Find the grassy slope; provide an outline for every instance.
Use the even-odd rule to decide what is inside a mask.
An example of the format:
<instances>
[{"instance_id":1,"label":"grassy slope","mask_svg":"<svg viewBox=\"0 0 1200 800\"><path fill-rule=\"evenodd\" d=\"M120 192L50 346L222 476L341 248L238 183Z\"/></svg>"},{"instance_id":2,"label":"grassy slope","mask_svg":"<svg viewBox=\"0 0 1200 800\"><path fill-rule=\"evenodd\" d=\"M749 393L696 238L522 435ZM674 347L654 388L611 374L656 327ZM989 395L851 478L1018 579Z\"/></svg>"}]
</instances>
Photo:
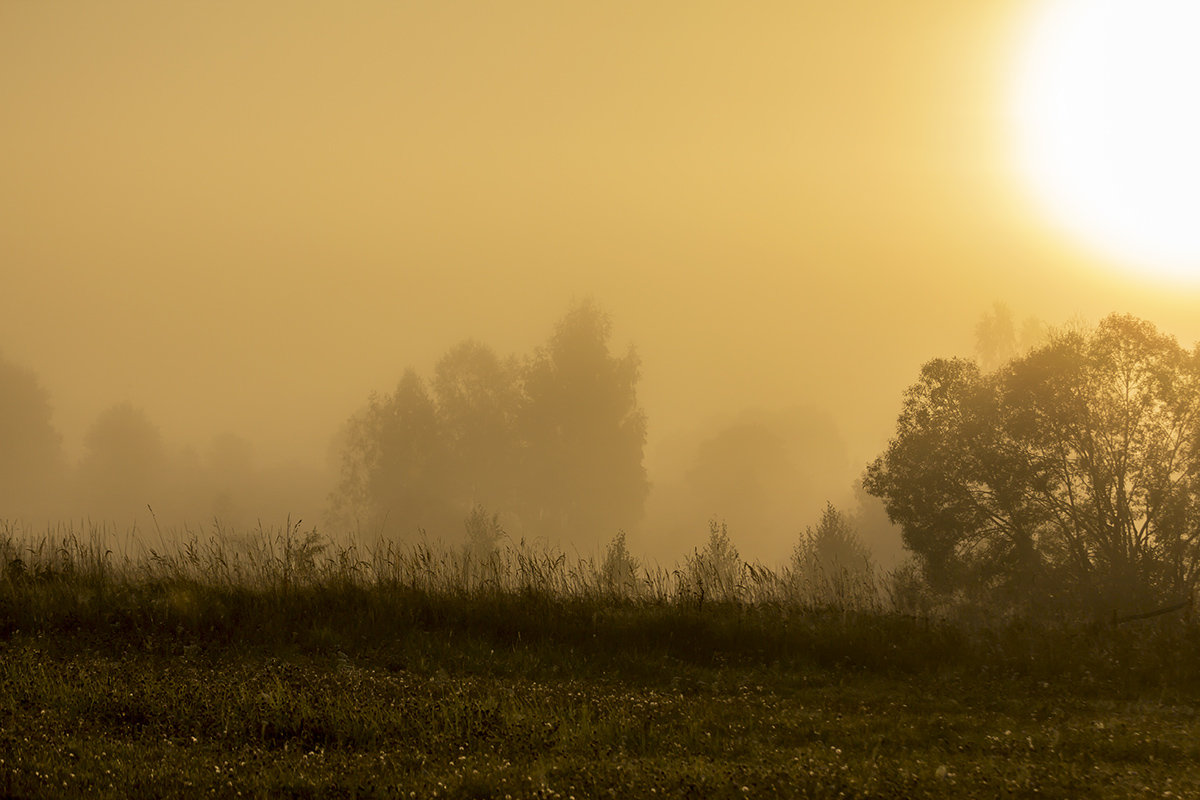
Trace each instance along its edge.
<instances>
[{"instance_id":1,"label":"grassy slope","mask_svg":"<svg viewBox=\"0 0 1200 800\"><path fill-rule=\"evenodd\" d=\"M285 560L234 576L211 554L114 569L94 553L25 549L32 554L0 581L0 790L11 796L366 796L531 797L957 797L1200 796L1199 645L1196 625L1165 619L1112 628L932 622L883 612L820 611L775 600L701 602L695 592L675 591L632 600L555 582L551 569L472 586L436 570L437 580L399 581L346 568L344 556L299 570Z\"/></svg>"}]
</instances>

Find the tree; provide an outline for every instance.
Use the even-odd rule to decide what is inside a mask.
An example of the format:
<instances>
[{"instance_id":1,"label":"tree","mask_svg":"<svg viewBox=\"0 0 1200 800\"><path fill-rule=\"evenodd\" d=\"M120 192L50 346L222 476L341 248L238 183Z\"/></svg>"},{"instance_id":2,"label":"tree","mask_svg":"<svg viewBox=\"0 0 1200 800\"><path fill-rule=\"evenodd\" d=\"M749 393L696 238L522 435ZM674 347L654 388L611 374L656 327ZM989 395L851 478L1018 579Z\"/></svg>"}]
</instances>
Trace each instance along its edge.
<instances>
[{"instance_id":1,"label":"tree","mask_svg":"<svg viewBox=\"0 0 1200 800\"><path fill-rule=\"evenodd\" d=\"M709 525L709 536L704 548L693 552L686 560L684 577L689 588L697 594L700 604L706 598L722 601L736 599L742 586L741 579L745 564L730 537L726 523L711 519Z\"/></svg>"},{"instance_id":2,"label":"tree","mask_svg":"<svg viewBox=\"0 0 1200 800\"><path fill-rule=\"evenodd\" d=\"M1016 353L1018 347L1012 312L1006 304L998 302L993 305L992 313L985 313L976 326L976 348L981 364L985 370L991 370L1012 358Z\"/></svg>"},{"instance_id":3,"label":"tree","mask_svg":"<svg viewBox=\"0 0 1200 800\"><path fill-rule=\"evenodd\" d=\"M840 608L867 607L877 599L870 554L850 520L831 503L827 503L818 525L806 529L793 550L790 566L790 575L793 591L802 599L813 605L833 606Z\"/></svg>"},{"instance_id":4,"label":"tree","mask_svg":"<svg viewBox=\"0 0 1200 800\"><path fill-rule=\"evenodd\" d=\"M649 487L643 462L647 422L636 395L641 363L632 348L619 358L608 352L612 321L592 301L584 301L574 306L558 324L547 345L539 350L525 371L525 399L520 420L525 447L525 488L532 505L529 522L548 534L588 538L633 526L641 517Z\"/></svg>"},{"instance_id":5,"label":"tree","mask_svg":"<svg viewBox=\"0 0 1200 800\"><path fill-rule=\"evenodd\" d=\"M413 531L417 527L439 533L462 530L463 521L495 515L510 530L551 536L583 536L630 526L639 519L648 486L641 460L646 424L635 395L639 364L632 350L621 359L608 354L609 319L589 302L571 309L545 347L525 362L499 358L488 346L469 340L451 349L435 365L430 392L415 371L408 370L394 394L374 398L347 423L341 437L341 480L330 501L334 523L382 529L385 520Z\"/></svg>"},{"instance_id":6,"label":"tree","mask_svg":"<svg viewBox=\"0 0 1200 800\"><path fill-rule=\"evenodd\" d=\"M434 398L448 461L448 478L454 483L448 489L459 501L465 512L480 506L485 508L514 510L517 503L519 475L516 466L520 461L520 444L516 426L522 400L519 364L515 359L500 359L492 349L474 340L467 340L451 349L435 365L433 382Z\"/></svg>"},{"instance_id":7,"label":"tree","mask_svg":"<svg viewBox=\"0 0 1200 800\"><path fill-rule=\"evenodd\" d=\"M130 519L141 513L146 507L160 499L168 481L166 477L168 462L166 451L160 432L143 410L128 403L123 403L108 408L97 417L84 436L84 453L77 470L76 478L85 512L106 520Z\"/></svg>"},{"instance_id":8,"label":"tree","mask_svg":"<svg viewBox=\"0 0 1200 800\"><path fill-rule=\"evenodd\" d=\"M1163 602L1194 592L1200 569L1200 348L1190 354L1147 322L1114 314L1093 329L1054 334L1047 343L987 375L963 359L938 359L925 365L917 382L906 393L895 436L885 453L869 467L864 486L885 501L890 519L901 525L906 545L919 557L927 580L944 591L978 590L990 597L1029 602L1057 600L1100 611Z\"/></svg>"},{"instance_id":9,"label":"tree","mask_svg":"<svg viewBox=\"0 0 1200 800\"><path fill-rule=\"evenodd\" d=\"M243 526L248 525L252 519L245 501L259 494L260 486L254 462L254 449L252 443L243 437L231 432L225 432L212 437L200 461L199 471L206 496L197 499L201 505L198 511L208 517L226 525Z\"/></svg>"},{"instance_id":10,"label":"tree","mask_svg":"<svg viewBox=\"0 0 1200 800\"><path fill-rule=\"evenodd\" d=\"M690 494L687 503L697 506L691 511L710 515L719 513L726 520L759 536L779 537L789 528L782 528L792 518L796 493L807 488L798 475L796 447L779 424L782 420L744 419L723 428L699 444L692 463L683 475Z\"/></svg>"},{"instance_id":11,"label":"tree","mask_svg":"<svg viewBox=\"0 0 1200 800\"><path fill-rule=\"evenodd\" d=\"M795 573L803 579L813 579L819 576L830 577L845 575L856 577L864 577L872 571L870 553L844 514L834 507L832 503L828 503L816 528L809 527L794 548L792 556L792 567Z\"/></svg>"},{"instance_id":12,"label":"tree","mask_svg":"<svg viewBox=\"0 0 1200 800\"><path fill-rule=\"evenodd\" d=\"M622 530L617 533L609 543L599 570L599 581L602 590L611 595L622 597L634 597L640 592L639 575L641 564L630 552L627 546L625 532Z\"/></svg>"},{"instance_id":13,"label":"tree","mask_svg":"<svg viewBox=\"0 0 1200 800\"><path fill-rule=\"evenodd\" d=\"M449 461L443 429L433 400L417 373L409 368L404 374L394 392L383 397L371 396L366 407L352 417L343 430L341 480L330 501L334 523L381 532L389 523L410 531L421 529L439 530L456 521L447 496Z\"/></svg>"},{"instance_id":14,"label":"tree","mask_svg":"<svg viewBox=\"0 0 1200 800\"><path fill-rule=\"evenodd\" d=\"M980 365L986 371L992 371L1020 354L1025 353L1042 343L1045 339L1046 333L1044 324L1035 317L1027 317L1022 324L1019 336L1011 309L1005 303L995 302L990 313L985 313L975 327L976 351Z\"/></svg>"},{"instance_id":15,"label":"tree","mask_svg":"<svg viewBox=\"0 0 1200 800\"><path fill-rule=\"evenodd\" d=\"M52 424L52 410L48 395L33 372L0 358L0 518L18 517L38 511L46 511L57 493L63 476L64 460L60 436Z\"/></svg>"}]
</instances>

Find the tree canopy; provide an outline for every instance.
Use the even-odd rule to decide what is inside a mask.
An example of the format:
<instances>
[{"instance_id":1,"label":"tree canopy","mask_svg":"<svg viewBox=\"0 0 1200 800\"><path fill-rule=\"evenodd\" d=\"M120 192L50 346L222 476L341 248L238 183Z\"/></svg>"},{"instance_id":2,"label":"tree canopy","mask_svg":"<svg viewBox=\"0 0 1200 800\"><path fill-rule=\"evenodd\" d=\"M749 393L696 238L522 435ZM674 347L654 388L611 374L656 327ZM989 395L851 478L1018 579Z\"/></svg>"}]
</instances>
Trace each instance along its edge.
<instances>
[{"instance_id":1,"label":"tree canopy","mask_svg":"<svg viewBox=\"0 0 1200 800\"><path fill-rule=\"evenodd\" d=\"M83 504L85 512L97 519L112 521L125 519L151 504L160 501L169 482L170 459L160 431L151 421L144 410L126 402L112 406L100 413L85 434L83 456L77 468L75 477L79 502Z\"/></svg>"},{"instance_id":2,"label":"tree canopy","mask_svg":"<svg viewBox=\"0 0 1200 800\"><path fill-rule=\"evenodd\" d=\"M0 518L12 518L28 514L48 504L62 479L65 466L60 435L52 424L52 410L49 397L33 372L0 358Z\"/></svg>"},{"instance_id":3,"label":"tree canopy","mask_svg":"<svg viewBox=\"0 0 1200 800\"><path fill-rule=\"evenodd\" d=\"M905 543L918 557L930 583L946 591L976 592L1014 602L1059 602L1103 612L1169 601L1193 593L1200 570L1200 349L1188 352L1149 323L1130 316L1112 315L1091 330L1070 330L1052 335L1047 342L985 375L973 361L941 358L927 363L906 393L895 436L886 451L869 467L864 483L870 493L883 499L892 520L902 526Z\"/></svg>"},{"instance_id":4,"label":"tree canopy","mask_svg":"<svg viewBox=\"0 0 1200 800\"><path fill-rule=\"evenodd\" d=\"M479 509L487 509L524 533L573 538L612 534L639 521L648 488L643 462L645 419L637 400L638 358L632 350L620 357L610 353L611 321L594 303L586 301L573 307L555 328L547 344L525 359L501 358L487 345L469 340L452 348L437 362L430 382L408 369L394 393L375 397L345 425L341 450L342 477L331 501L334 523L413 531L419 528L440 534L459 529Z\"/></svg>"}]
</instances>

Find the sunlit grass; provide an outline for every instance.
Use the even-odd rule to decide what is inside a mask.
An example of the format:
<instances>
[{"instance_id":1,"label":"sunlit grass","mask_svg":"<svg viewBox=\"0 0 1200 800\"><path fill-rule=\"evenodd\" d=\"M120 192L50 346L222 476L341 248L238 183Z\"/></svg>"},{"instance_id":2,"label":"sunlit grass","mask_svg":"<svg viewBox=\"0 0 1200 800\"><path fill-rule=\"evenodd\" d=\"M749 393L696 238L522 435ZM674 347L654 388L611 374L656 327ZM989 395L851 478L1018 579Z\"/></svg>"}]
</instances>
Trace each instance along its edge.
<instances>
[{"instance_id":1,"label":"sunlit grass","mask_svg":"<svg viewBox=\"0 0 1200 800\"><path fill-rule=\"evenodd\" d=\"M1118 627L923 610L904 594L907 578L768 567L742 563L723 529L674 568L639 564L616 542L595 558L572 558L551 549L501 539L493 549L410 543L338 544L291 524L245 535L219 527L167 533L145 549L111 547L108 530L62 527L36 535L10 527L0 533L0 790L14 796L167 796L171 795L500 797L693 796L867 797L1080 796L1194 795L1200 791L1200 725L1194 710L1200 679L1200 633L1194 623L1171 616Z\"/></svg>"}]
</instances>

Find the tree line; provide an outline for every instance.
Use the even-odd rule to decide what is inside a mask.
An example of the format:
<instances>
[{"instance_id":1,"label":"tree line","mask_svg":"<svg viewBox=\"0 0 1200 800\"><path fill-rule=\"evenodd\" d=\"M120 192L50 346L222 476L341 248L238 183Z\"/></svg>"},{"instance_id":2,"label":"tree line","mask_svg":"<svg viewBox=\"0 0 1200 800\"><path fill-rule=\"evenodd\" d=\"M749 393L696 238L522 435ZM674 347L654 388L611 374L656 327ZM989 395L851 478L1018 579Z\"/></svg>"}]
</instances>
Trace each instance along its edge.
<instances>
[{"instance_id":1,"label":"tree line","mask_svg":"<svg viewBox=\"0 0 1200 800\"><path fill-rule=\"evenodd\" d=\"M150 508L164 524L202 524L216 520L227 526L251 526L266 513L286 514L292 491L286 486L298 476L266 473L256 463L251 442L233 433L216 434L202 449L172 446L144 410L126 401L104 408L86 429L78 459L67 457L61 435L54 425L51 399L34 372L0 357L0 522L21 527L86 518L96 525L112 525L122 533L138 520L151 523Z\"/></svg>"},{"instance_id":2,"label":"tree line","mask_svg":"<svg viewBox=\"0 0 1200 800\"><path fill-rule=\"evenodd\" d=\"M1053 332L1029 321L1018 339L1009 312L999 307L979 325L981 359L937 358L926 363L905 393L894 435L884 452L868 466L862 487L881 501L915 560L925 589L945 599L976 601L1013 608L1129 612L1190 600L1200 579L1200 346L1189 351L1142 319L1114 314L1092 327L1076 324ZM639 524L650 487L643 462L647 420L636 396L641 367L635 350L611 351L611 319L590 300L573 305L541 346L525 356L502 356L472 339L447 350L427 377L408 368L390 394L374 395L347 421L339 440L340 475L328 503L332 528L392 536L426 533L486 548L502 534L593 546ZM31 372L0 360L0 519L19 517L40 500L67 497L99 518L143 507L166 482L204 482L213 498L248 473L248 444L228 436L203 458L170 458L157 431L141 411L125 404L104 411L89 430L79 464L67 465L46 394ZM830 505L804 555L795 555L796 564L865 563L846 520Z\"/></svg>"}]
</instances>

